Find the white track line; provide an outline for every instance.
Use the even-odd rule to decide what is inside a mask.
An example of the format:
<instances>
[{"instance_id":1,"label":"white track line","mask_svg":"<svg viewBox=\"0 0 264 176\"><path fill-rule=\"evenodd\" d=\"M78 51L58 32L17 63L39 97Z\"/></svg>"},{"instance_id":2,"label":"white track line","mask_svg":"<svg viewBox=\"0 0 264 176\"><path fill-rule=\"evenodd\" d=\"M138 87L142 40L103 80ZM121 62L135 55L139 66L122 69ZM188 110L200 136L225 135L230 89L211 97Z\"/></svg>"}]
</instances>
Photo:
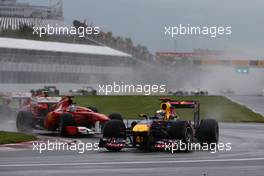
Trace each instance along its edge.
<instances>
[{"instance_id":1,"label":"white track line","mask_svg":"<svg viewBox=\"0 0 264 176\"><path fill-rule=\"evenodd\" d=\"M77 163L79 162L73 163L47 163L33 164L35 163L29 164L31 163L25 164L1 164L0 167L31 167L50 166L83 166L88 165L86 166L93 165L118 165L141 164L168 164L187 163L198 163L217 162L230 162L249 161L263 161L264 163L264 158L241 158L239 159L222 159L196 160L190 160L172 161L144 161L118 162L107 162L93 163L89 162L85 163Z\"/></svg>"},{"instance_id":2,"label":"white track line","mask_svg":"<svg viewBox=\"0 0 264 176\"><path fill-rule=\"evenodd\" d=\"M233 102L241 105L251 110L255 113L263 116L264 115L260 112L256 110L251 106L247 104L242 102L243 101L236 100L236 99L229 96L224 96Z\"/></svg>"}]
</instances>

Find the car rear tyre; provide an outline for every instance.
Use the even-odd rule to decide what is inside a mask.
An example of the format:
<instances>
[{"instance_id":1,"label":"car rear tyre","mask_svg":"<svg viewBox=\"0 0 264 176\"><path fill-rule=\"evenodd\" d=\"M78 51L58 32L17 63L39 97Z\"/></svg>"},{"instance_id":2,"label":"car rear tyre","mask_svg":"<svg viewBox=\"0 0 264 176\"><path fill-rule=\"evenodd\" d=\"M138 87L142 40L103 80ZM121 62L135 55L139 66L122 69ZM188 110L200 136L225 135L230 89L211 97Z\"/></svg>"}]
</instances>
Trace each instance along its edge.
<instances>
[{"instance_id":1,"label":"car rear tyre","mask_svg":"<svg viewBox=\"0 0 264 176\"><path fill-rule=\"evenodd\" d=\"M20 111L17 116L16 121L16 126L18 131L21 132L32 132L33 125L33 121L34 117L32 113L28 111Z\"/></svg>"},{"instance_id":2,"label":"car rear tyre","mask_svg":"<svg viewBox=\"0 0 264 176\"><path fill-rule=\"evenodd\" d=\"M67 135L67 126L76 126L76 123L71 114L62 114L60 118L60 120L58 130L60 135L64 137L68 136Z\"/></svg>"},{"instance_id":3,"label":"car rear tyre","mask_svg":"<svg viewBox=\"0 0 264 176\"><path fill-rule=\"evenodd\" d=\"M217 144L219 139L219 127L218 122L214 119L207 119L205 120L201 120L197 133L197 136L200 143L203 144L203 143L210 144L214 143Z\"/></svg>"}]
</instances>

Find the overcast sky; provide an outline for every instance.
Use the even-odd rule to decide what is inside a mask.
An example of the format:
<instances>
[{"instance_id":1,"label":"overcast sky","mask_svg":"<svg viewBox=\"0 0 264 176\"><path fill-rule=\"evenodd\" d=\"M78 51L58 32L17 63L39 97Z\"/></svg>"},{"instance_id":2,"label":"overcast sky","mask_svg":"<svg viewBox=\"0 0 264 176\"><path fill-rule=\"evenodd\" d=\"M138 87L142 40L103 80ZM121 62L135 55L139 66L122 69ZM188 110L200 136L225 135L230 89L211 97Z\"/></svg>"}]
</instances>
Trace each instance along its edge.
<instances>
[{"instance_id":1,"label":"overcast sky","mask_svg":"<svg viewBox=\"0 0 264 176\"><path fill-rule=\"evenodd\" d=\"M65 23L69 25L75 19L82 20L86 19L88 23L92 23L100 27L105 31L112 31L114 35L118 35L126 37L131 37L135 43L139 43L147 46L153 53L157 51L175 51L173 50L188 51L197 48L220 49L225 49L240 50L251 54L255 56L264 56L263 47L264 49L264 24L263 20L264 16L264 0L252 0L248 1L236 0L150 0L63 0L64 6L64 11ZM215 38L211 38L207 36L191 36L179 37L172 39L164 35L164 26L178 26L179 24L195 26L232 26L232 36L222 36ZM34 4L45 4L49 0L18 0L25 2L30 2Z\"/></svg>"}]
</instances>

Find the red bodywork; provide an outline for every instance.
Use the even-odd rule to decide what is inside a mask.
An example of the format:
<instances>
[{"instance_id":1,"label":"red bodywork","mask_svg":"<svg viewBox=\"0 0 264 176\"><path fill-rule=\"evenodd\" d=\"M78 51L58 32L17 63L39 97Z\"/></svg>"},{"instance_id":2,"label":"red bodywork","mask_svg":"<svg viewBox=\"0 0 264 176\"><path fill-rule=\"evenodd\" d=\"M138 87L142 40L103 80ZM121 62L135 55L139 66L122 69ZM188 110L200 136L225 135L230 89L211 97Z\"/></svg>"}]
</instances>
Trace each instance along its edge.
<instances>
[{"instance_id":1,"label":"red bodywork","mask_svg":"<svg viewBox=\"0 0 264 176\"><path fill-rule=\"evenodd\" d=\"M39 102L35 103L32 99L30 103L26 104L25 103L24 109L30 110L35 118L35 121L41 121L41 125L44 129L53 131L57 129L59 124L61 115L67 113L67 114L71 114L76 123L76 126L72 127L72 126L67 127L67 131L70 133L75 133L77 129L76 130L77 126L87 127L90 128L94 126L96 122L104 122L110 120L109 117L103 114L94 112L90 109L85 107L77 106L73 105L73 103L71 97L67 96L63 97L60 101L56 103Z\"/></svg>"}]
</instances>

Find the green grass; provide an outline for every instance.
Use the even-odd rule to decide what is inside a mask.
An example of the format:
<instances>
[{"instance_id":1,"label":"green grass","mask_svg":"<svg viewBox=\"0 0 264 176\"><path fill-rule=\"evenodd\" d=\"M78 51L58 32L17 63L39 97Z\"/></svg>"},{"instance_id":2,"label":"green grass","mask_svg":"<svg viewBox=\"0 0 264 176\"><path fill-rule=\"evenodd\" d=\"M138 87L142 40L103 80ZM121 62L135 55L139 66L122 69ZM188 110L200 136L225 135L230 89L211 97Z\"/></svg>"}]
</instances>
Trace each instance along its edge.
<instances>
[{"instance_id":1,"label":"green grass","mask_svg":"<svg viewBox=\"0 0 264 176\"><path fill-rule=\"evenodd\" d=\"M16 143L21 142L32 141L37 139L37 137L33 135L29 135L20 133L12 132L8 132L0 131L0 144L5 144Z\"/></svg>"},{"instance_id":2,"label":"green grass","mask_svg":"<svg viewBox=\"0 0 264 176\"><path fill-rule=\"evenodd\" d=\"M94 106L98 108L101 113L108 114L115 112L121 113L125 118L130 119L134 119L138 118L138 115L142 113L149 115L153 115L155 111L159 109L160 105L159 96L88 96L86 97L75 97L74 100L78 105L85 106ZM195 100L200 102L200 110L201 118L214 118L219 121L226 122L264 122L264 118L259 114L254 113L253 111L243 106L231 101L223 96L190 96L186 97L164 96L171 98L179 100ZM183 119L193 119L191 110L177 110L179 116Z\"/></svg>"}]
</instances>

